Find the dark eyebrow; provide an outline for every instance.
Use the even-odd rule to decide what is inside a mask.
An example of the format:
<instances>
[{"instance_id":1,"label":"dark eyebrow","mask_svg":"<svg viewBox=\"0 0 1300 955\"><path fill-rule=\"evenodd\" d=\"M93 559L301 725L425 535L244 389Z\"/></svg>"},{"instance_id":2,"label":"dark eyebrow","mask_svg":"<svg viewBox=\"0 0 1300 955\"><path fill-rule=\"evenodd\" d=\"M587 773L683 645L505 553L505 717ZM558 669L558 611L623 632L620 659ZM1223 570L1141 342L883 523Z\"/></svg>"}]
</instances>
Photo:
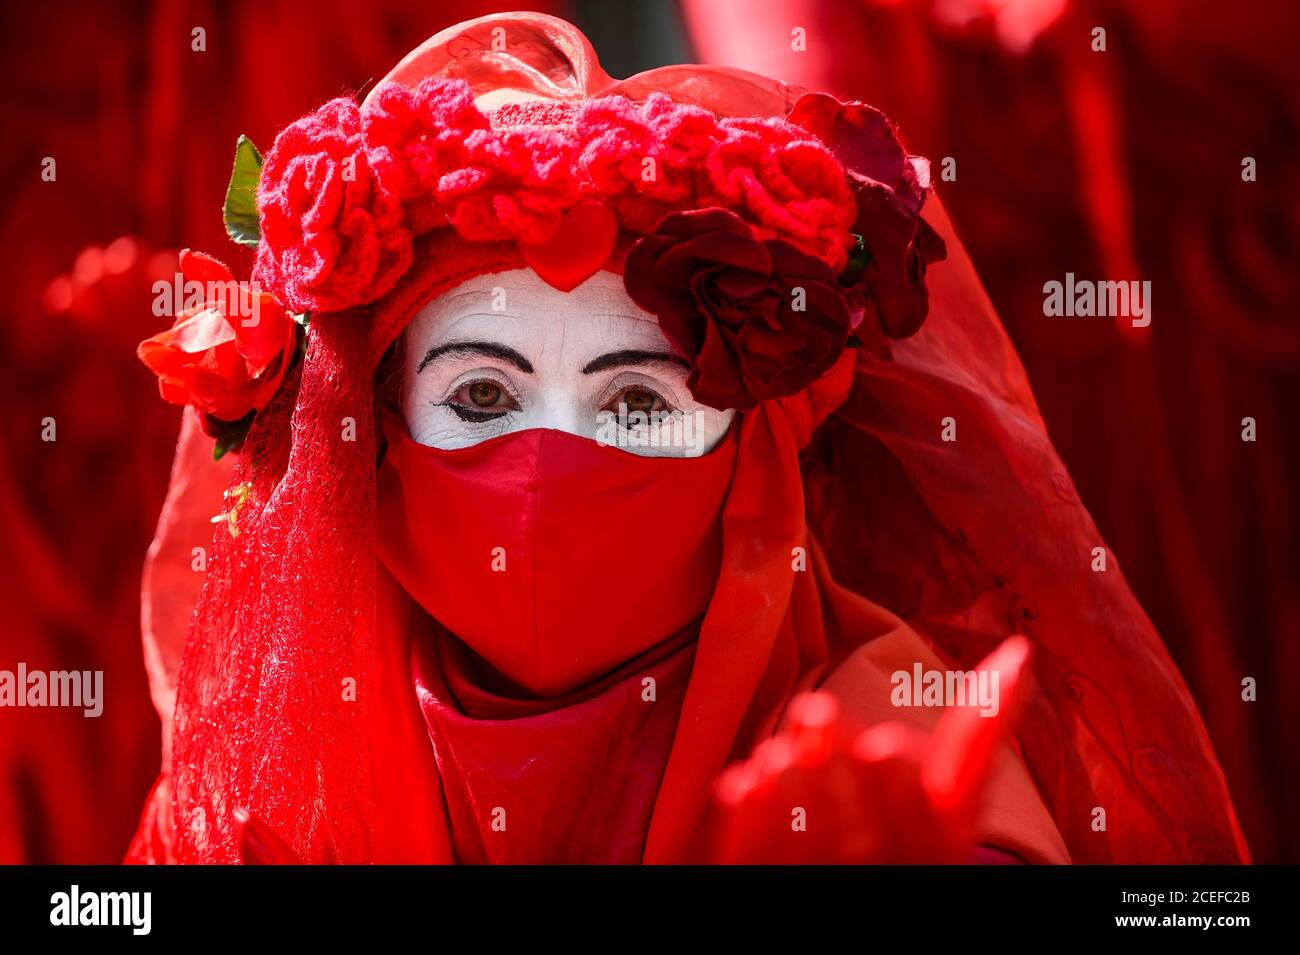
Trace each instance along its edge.
<instances>
[{"instance_id":1,"label":"dark eyebrow","mask_svg":"<svg viewBox=\"0 0 1300 955\"><path fill-rule=\"evenodd\" d=\"M431 348L427 351L417 367L417 374L421 372L432 362L441 356L449 354L455 357L478 355L496 359L512 365L524 373L532 374L534 370L530 362L516 350L500 344L483 341L465 341L449 343Z\"/></svg>"},{"instance_id":2,"label":"dark eyebrow","mask_svg":"<svg viewBox=\"0 0 1300 955\"><path fill-rule=\"evenodd\" d=\"M591 374L612 368L657 363L673 363L689 369L690 363L675 353L663 351L629 350L621 350L601 355L586 364L581 370L583 374Z\"/></svg>"}]
</instances>

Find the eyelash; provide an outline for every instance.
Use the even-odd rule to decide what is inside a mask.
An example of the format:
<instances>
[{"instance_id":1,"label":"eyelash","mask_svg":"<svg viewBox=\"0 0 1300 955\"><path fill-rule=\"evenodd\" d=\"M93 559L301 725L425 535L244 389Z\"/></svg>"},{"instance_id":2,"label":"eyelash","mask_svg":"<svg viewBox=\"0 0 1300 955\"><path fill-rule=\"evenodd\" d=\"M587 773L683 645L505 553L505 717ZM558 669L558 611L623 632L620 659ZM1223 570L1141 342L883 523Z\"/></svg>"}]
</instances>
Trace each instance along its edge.
<instances>
[{"instance_id":1,"label":"eyelash","mask_svg":"<svg viewBox=\"0 0 1300 955\"><path fill-rule=\"evenodd\" d=\"M450 395L442 401L430 401L431 406L448 408L462 421L471 424L485 424L504 417L513 411L519 410L517 398L505 383L490 377L481 377L458 383ZM476 384L490 384L499 388L517 406L496 411L486 411L471 407L456 400L457 394ZM632 391L644 391L652 394L663 407L662 415L677 416L682 413L660 391L640 382L632 382L621 386L610 396L601 403L601 410L610 410L610 404L616 410L620 399ZM618 418L620 428L629 428L621 414ZM641 423L638 427L648 426Z\"/></svg>"},{"instance_id":2,"label":"eyelash","mask_svg":"<svg viewBox=\"0 0 1300 955\"><path fill-rule=\"evenodd\" d=\"M497 412L481 412L449 401L435 404L449 409L463 421L474 423L483 423L500 418L507 414L508 410Z\"/></svg>"},{"instance_id":3,"label":"eyelash","mask_svg":"<svg viewBox=\"0 0 1300 955\"><path fill-rule=\"evenodd\" d=\"M518 408L518 398L506 383L490 376L483 376L456 383L449 395L443 401L429 402L434 406L447 408L463 421L472 424L484 424L501 418ZM477 384L489 384L497 388L514 403L515 407L492 411L487 411L472 407L456 400L457 395Z\"/></svg>"},{"instance_id":4,"label":"eyelash","mask_svg":"<svg viewBox=\"0 0 1300 955\"><path fill-rule=\"evenodd\" d=\"M652 395L663 407L661 411L652 413L663 416L677 416L681 414L680 409L676 408L661 392L642 383L633 382L619 387L617 391L605 401L601 405L602 410L612 410L616 411L621 399L630 391L645 391ZM618 418L620 428L630 430L626 421L621 414ZM637 427L649 427L648 423L637 424ZM613 409L608 408L612 405Z\"/></svg>"}]
</instances>

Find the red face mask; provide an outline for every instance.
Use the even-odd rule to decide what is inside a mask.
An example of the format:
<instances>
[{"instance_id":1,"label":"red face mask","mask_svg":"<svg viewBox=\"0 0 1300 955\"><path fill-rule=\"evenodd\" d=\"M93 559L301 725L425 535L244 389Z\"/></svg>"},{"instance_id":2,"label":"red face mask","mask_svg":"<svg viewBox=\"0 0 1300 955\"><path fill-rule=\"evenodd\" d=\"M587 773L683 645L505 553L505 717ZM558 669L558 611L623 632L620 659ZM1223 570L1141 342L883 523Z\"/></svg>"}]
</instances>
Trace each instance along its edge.
<instances>
[{"instance_id":1,"label":"red face mask","mask_svg":"<svg viewBox=\"0 0 1300 955\"><path fill-rule=\"evenodd\" d=\"M716 587L722 551L721 516L736 458L735 427L711 452L696 458L643 457L558 430L532 429L504 435L461 450L439 450L413 442L401 417L386 410L383 427L389 444L377 478L378 555L399 583L433 617L511 681L539 696L559 695L574 690L673 635L702 615Z\"/></svg>"}]
</instances>

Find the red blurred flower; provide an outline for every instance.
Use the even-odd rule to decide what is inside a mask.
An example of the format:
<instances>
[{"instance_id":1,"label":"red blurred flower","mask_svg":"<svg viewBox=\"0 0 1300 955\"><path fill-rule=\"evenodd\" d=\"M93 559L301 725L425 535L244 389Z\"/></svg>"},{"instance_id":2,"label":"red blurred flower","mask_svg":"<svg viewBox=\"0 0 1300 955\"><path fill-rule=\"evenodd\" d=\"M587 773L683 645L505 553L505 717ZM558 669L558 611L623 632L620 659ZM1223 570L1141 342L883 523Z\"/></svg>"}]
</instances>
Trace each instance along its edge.
<instances>
[{"instance_id":1,"label":"red blurred flower","mask_svg":"<svg viewBox=\"0 0 1300 955\"><path fill-rule=\"evenodd\" d=\"M943 240L920 215L930 184L929 162L922 157L907 155L886 115L864 103L843 103L823 92L802 95L786 119L805 128L822 140L845 167L854 192L858 212L851 231L862 237L868 257L862 275L865 293L886 335L903 339L918 331L928 312L928 297L925 282L926 266L947 256Z\"/></svg>"},{"instance_id":2,"label":"red blurred flower","mask_svg":"<svg viewBox=\"0 0 1300 955\"><path fill-rule=\"evenodd\" d=\"M792 395L809 385L835 364L862 315L827 264L780 240L760 240L746 222L727 210L712 208L665 215L655 232L640 239L625 260L625 286L632 300L657 316L666 334L693 362L688 385L698 401L719 409L747 409L764 400Z\"/></svg>"},{"instance_id":3,"label":"red blurred flower","mask_svg":"<svg viewBox=\"0 0 1300 955\"><path fill-rule=\"evenodd\" d=\"M234 422L265 406L278 388L292 360L297 328L291 316L268 294L237 283L227 266L206 255L185 250L179 256L186 290L196 283L204 289L203 303L182 309L173 327L140 343L136 351L141 361L158 376L160 396L171 403L190 406L221 421Z\"/></svg>"}]
</instances>

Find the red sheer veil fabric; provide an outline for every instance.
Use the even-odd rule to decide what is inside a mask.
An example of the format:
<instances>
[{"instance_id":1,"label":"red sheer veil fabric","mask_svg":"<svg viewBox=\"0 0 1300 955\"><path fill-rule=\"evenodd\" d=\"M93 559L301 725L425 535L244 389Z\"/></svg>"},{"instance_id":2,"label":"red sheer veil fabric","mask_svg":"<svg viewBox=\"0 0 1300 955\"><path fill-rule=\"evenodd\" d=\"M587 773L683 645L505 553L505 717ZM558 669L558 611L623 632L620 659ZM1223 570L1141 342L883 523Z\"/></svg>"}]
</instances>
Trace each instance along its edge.
<instances>
[{"instance_id":1,"label":"red sheer veil fabric","mask_svg":"<svg viewBox=\"0 0 1300 955\"><path fill-rule=\"evenodd\" d=\"M646 844L647 861L685 859L715 773L774 727L793 693L819 685L872 631L845 638L842 625L868 605L908 623L947 661L969 668L1010 633L1024 633L1034 644L1030 706L1016 727L1016 744L1075 862L1240 861L1248 857L1219 768L1188 690L1109 553L1105 572L1093 571L1094 548L1104 546L1046 434L1021 366L937 200L926 216L948 244L949 258L929 271L930 316L918 334L894 345L891 361L861 350L805 392L744 414L734 491L724 518L732 536L718 593L705 618L682 719ZM164 766L129 858L139 861L236 861L240 855L235 809L249 809L306 861L391 861L391 832L403 832L411 849L403 861L447 858L435 779L430 793L427 745L401 701L403 664L386 638L391 609L375 559L376 367L419 306L474 275L521 266L513 243L467 243L444 230L417 241L414 266L381 300L363 308L313 315L305 360L273 403L260 413L232 472L203 459L188 416L144 591L146 659L164 724ZM656 90L723 115L784 117L802 92L780 82L720 67L673 66L615 82L602 71L585 36L565 22L537 14L507 14L463 23L432 37L386 77L411 86L428 76L464 79L483 109L521 98L575 101L615 92L636 100ZM215 512L222 511L202 587L184 559ZM407 756L411 797L399 811L391 798L392 766ZM788 577L790 545L809 544L819 572ZM768 611L755 611L778 566L786 581ZM724 622L747 637L724 643ZM1098 806L1111 823L1096 829Z\"/></svg>"}]
</instances>

